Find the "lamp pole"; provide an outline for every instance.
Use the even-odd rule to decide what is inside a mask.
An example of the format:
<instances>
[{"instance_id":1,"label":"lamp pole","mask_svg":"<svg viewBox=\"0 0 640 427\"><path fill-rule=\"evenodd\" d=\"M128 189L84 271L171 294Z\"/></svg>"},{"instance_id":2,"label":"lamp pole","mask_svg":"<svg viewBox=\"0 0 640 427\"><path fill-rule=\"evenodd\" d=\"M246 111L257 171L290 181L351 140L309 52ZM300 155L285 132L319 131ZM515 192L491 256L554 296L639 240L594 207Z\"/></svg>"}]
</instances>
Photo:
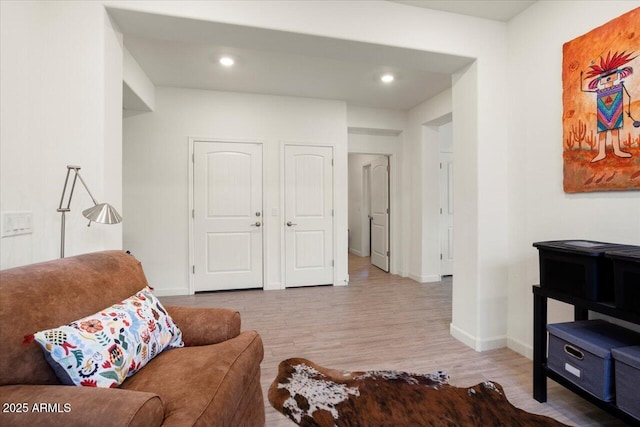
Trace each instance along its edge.
<instances>
[{"instance_id":1,"label":"lamp pole","mask_svg":"<svg viewBox=\"0 0 640 427\"><path fill-rule=\"evenodd\" d=\"M75 166L67 165L67 172L64 184L60 202L57 212L61 212L61 239L60 254L60 258L64 258L65 241L66 225L66 213L70 211L70 205L73 194L75 187L76 180L78 175L79 166ZM72 170L75 172L74 178L72 184L68 200L66 207L63 207L65 194L66 192L70 174Z\"/></svg>"},{"instance_id":2,"label":"lamp pole","mask_svg":"<svg viewBox=\"0 0 640 427\"><path fill-rule=\"evenodd\" d=\"M70 206L77 179L79 178L81 183L91 198L94 207L83 211L83 215L89 220L89 226L91 221L109 224L113 224L121 222L122 218L115 209L111 205L104 203L99 205L84 181L79 172L80 166L67 165L67 172L61 197L59 206L57 212L61 212L61 237L60 258L64 258L66 226L66 213L70 211ZM64 206L65 195L69 182L69 177L73 170L74 175L66 205Z\"/></svg>"}]
</instances>

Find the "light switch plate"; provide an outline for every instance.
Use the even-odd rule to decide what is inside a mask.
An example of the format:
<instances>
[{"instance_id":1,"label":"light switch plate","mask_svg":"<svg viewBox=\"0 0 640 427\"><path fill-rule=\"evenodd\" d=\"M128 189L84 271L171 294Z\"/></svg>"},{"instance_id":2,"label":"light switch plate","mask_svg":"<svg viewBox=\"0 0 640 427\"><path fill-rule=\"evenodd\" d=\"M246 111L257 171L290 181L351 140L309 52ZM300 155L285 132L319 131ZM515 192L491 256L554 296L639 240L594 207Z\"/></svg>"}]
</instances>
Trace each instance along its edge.
<instances>
[{"instance_id":1,"label":"light switch plate","mask_svg":"<svg viewBox=\"0 0 640 427\"><path fill-rule=\"evenodd\" d=\"M2 212L2 237L10 237L19 235L30 234L33 232L32 227L32 219L33 213L29 211L23 211L21 212Z\"/></svg>"}]
</instances>

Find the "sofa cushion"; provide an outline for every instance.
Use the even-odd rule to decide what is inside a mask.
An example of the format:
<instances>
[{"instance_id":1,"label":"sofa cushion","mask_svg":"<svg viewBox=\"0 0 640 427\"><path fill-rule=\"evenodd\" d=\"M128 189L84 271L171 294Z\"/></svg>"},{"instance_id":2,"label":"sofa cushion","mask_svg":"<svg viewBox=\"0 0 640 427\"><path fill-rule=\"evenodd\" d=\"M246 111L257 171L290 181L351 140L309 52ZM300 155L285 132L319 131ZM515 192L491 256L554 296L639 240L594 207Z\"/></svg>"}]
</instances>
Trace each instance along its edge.
<instances>
[{"instance_id":1,"label":"sofa cushion","mask_svg":"<svg viewBox=\"0 0 640 427\"><path fill-rule=\"evenodd\" d=\"M158 300L152 294L150 288L146 287L133 296L96 313L60 327L37 332L34 337L43 350L48 361L63 384L111 388L119 385L128 377L134 374L163 350L183 346L181 332Z\"/></svg>"},{"instance_id":2,"label":"sofa cushion","mask_svg":"<svg viewBox=\"0 0 640 427\"><path fill-rule=\"evenodd\" d=\"M217 344L180 348L162 353L137 374L129 378L121 385L121 389L144 391L158 394L164 403L165 411L164 427L177 426L183 427L198 426L231 426L238 417L237 411L247 411L245 405L247 393L255 393L247 387L254 380L259 382L260 374L260 363L263 357L263 346L260 336L254 331L247 331L234 338Z\"/></svg>"}]
</instances>

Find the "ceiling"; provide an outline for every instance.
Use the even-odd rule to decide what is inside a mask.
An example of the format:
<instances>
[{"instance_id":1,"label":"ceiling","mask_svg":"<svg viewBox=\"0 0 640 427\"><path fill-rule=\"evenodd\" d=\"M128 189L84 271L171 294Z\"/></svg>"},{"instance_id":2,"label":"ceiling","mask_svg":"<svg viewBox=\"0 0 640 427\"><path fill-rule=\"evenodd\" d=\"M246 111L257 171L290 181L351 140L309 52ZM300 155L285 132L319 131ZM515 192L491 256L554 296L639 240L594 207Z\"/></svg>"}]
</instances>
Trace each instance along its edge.
<instances>
[{"instance_id":1,"label":"ceiling","mask_svg":"<svg viewBox=\"0 0 640 427\"><path fill-rule=\"evenodd\" d=\"M536 0L454 0L387 0L398 3L430 9L438 10L483 18L506 22L533 4Z\"/></svg>"},{"instance_id":2,"label":"ceiling","mask_svg":"<svg viewBox=\"0 0 640 427\"><path fill-rule=\"evenodd\" d=\"M199 89L257 93L262 94L343 100L352 105L400 110L408 110L451 86L451 74L469 64L474 59L464 57L279 31L228 24L165 16L119 9L109 9L110 14L123 32L125 46L155 85ZM506 10L509 3L533 3L521 1L461 1L460 3L495 3L493 10L501 3ZM223 54L235 58L235 65L227 69L217 62ZM395 75L395 81L389 85L379 81L381 74L391 72ZM423 1L409 3L459 3ZM126 104L125 108L138 109Z\"/></svg>"}]
</instances>

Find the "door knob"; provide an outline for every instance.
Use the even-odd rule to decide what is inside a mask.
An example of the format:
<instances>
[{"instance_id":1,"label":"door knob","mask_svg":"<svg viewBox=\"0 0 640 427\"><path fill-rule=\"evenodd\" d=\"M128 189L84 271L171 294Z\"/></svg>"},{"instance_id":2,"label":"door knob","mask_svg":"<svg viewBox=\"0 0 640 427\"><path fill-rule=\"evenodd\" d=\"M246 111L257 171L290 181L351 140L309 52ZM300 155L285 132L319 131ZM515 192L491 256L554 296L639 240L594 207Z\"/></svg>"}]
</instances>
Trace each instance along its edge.
<instances>
[{"instance_id":1,"label":"door knob","mask_svg":"<svg viewBox=\"0 0 640 427\"><path fill-rule=\"evenodd\" d=\"M251 224L251 226L259 227L261 226L261 222L259 221L258 220L255 224Z\"/></svg>"},{"instance_id":2,"label":"door knob","mask_svg":"<svg viewBox=\"0 0 640 427\"><path fill-rule=\"evenodd\" d=\"M285 224L290 227L298 224L293 223L290 221L289 221Z\"/></svg>"}]
</instances>

